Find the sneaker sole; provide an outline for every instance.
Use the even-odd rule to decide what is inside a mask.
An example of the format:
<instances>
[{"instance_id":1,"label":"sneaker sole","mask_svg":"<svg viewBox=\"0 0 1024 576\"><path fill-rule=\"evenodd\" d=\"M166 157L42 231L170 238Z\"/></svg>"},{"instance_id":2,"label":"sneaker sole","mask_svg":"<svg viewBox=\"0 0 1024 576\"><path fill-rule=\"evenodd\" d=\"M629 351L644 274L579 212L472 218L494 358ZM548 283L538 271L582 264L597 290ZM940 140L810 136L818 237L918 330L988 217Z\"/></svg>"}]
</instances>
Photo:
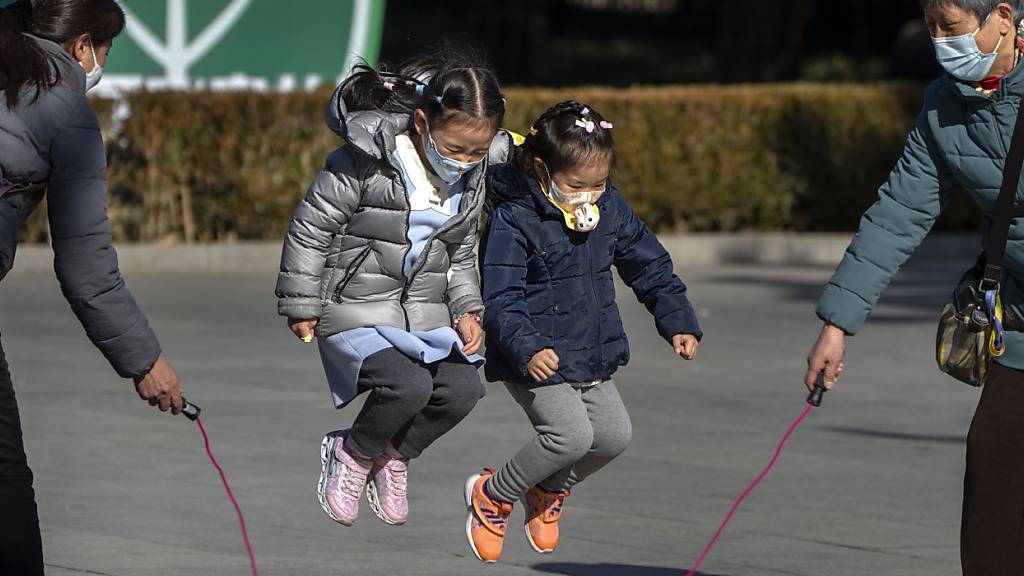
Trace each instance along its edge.
<instances>
[{"instance_id":1,"label":"sneaker sole","mask_svg":"<svg viewBox=\"0 0 1024 576\"><path fill-rule=\"evenodd\" d=\"M527 541L535 552L539 554L545 555L554 552L555 548L547 549L543 549L538 546L535 542L529 529L529 525L524 523L524 530L526 534Z\"/></svg>"},{"instance_id":2,"label":"sneaker sole","mask_svg":"<svg viewBox=\"0 0 1024 576\"><path fill-rule=\"evenodd\" d=\"M352 526L354 522L348 522L341 519L334 513L327 500L325 492L326 488L327 472L330 462L333 458L334 443L339 434L335 433L328 433L322 441L320 453L321 459L321 473L318 481L317 490L317 497L321 507L326 514L334 521L345 526Z\"/></svg>"},{"instance_id":3,"label":"sneaker sole","mask_svg":"<svg viewBox=\"0 0 1024 576\"><path fill-rule=\"evenodd\" d=\"M372 478L368 480L366 492L366 497L369 504L376 517L386 524L394 526L404 525L408 519L401 519L397 520L393 519L387 515L380 504L375 481Z\"/></svg>"},{"instance_id":4,"label":"sneaker sole","mask_svg":"<svg viewBox=\"0 0 1024 576\"><path fill-rule=\"evenodd\" d=\"M472 535L472 524L475 514L472 503L473 495L473 491L475 484L482 476L481 474L475 474L468 479L464 488L464 500L467 507L466 534L469 545L477 559L485 563L495 563L495 560L484 560L481 556L476 547Z\"/></svg>"}]
</instances>

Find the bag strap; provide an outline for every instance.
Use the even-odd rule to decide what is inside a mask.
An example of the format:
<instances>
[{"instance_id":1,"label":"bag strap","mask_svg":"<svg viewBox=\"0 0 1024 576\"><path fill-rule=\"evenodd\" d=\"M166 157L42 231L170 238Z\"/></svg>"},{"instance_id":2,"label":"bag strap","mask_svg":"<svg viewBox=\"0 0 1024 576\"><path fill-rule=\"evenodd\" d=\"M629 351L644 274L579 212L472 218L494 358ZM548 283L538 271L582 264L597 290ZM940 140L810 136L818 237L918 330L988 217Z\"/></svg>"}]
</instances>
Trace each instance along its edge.
<instances>
[{"instance_id":1,"label":"bag strap","mask_svg":"<svg viewBox=\"0 0 1024 576\"><path fill-rule=\"evenodd\" d=\"M1012 214L1024 162L1024 113L1018 113L1017 119L1004 168L1002 186L994 210L990 244L984 273L981 282L981 290L997 288L1002 280L1002 266L1012 218Z\"/></svg>"}]
</instances>

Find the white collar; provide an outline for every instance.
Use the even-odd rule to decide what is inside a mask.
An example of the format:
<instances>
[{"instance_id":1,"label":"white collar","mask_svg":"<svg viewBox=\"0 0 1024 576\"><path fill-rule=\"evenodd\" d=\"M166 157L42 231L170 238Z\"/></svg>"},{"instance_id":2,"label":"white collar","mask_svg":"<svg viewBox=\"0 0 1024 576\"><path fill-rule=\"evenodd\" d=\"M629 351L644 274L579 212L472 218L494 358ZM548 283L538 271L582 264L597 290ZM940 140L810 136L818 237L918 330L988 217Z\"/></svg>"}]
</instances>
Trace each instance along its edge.
<instances>
[{"instance_id":1,"label":"white collar","mask_svg":"<svg viewBox=\"0 0 1024 576\"><path fill-rule=\"evenodd\" d=\"M433 193L435 189L443 196L447 196L447 191L452 188L452 184L446 182L432 172L429 172L420 157L420 153L416 151L416 146L409 134L398 134L394 139L394 153L402 169L406 174L407 179L412 185L416 193L425 192Z\"/></svg>"}]
</instances>

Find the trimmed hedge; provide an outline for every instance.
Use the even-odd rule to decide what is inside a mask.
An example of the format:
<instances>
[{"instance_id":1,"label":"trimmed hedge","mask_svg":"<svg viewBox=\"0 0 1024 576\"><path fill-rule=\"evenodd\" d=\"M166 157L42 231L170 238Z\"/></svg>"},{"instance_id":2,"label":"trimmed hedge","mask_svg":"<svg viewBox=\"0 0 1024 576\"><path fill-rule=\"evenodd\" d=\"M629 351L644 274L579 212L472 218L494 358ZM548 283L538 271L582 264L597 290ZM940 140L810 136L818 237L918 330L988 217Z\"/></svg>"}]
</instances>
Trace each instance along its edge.
<instances>
[{"instance_id":1,"label":"trimmed hedge","mask_svg":"<svg viewBox=\"0 0 1024 576\"><path fill-rule=\"evenodd\" d=\"M815 230L855 230L860 214L875 200L878 187L896 161L921 104L923 86L908 84L836 85L792 84L725 87L712 86L615 89L592 87L569 89L509 88L507 126L522 133L549 104L571 97L587 102L612 121L620 153L614 179L643 218L655 229L666 231ZM284 94L143 92L127 96L122 103L94 100L108 146L111 217L119 241L210 241L240 239L279 239L286 229L292 210L330 151L342 143L324 124L323 113L330 91ZM977 212L962 194L941 223L945 228L974 228L978 221ZM36 214L26 233L30 239L45 239L45 218Z\"/></svg>"}]
</instances>

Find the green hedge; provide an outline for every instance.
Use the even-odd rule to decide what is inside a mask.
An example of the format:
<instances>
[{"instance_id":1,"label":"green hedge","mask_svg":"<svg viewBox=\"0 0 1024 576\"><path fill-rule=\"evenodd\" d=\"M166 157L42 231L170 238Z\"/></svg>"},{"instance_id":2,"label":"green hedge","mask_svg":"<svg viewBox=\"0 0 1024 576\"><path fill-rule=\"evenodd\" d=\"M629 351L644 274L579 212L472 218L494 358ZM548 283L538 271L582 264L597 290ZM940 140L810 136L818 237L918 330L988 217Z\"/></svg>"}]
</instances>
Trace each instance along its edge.
<instances>
[{"instance_id":1,"label":"green hedge","mask_svg":"<svg viewBox=\"0 0 1024 576\"><path fill-rule=\"evenodd\" d=\"M509 88L507 127L521 132L549 104L571 97L586 101L615 123L615 135L621 153L614 178L646 221L661 231L854 230L861 213L875 200L877 188L894 164L919 108L924 87L910 84L837 85L792 84L726 87L711 86L615 89L592 87L569 89ZM242 93L137 93L122 102L94 101L104 129L110 163L110 211L117 238L123 241L203 241L281 238L295 205L329 152L342 142L324 125L323 112L329 92L274 94ZM975 228L978 214L961 195L960 204L951 208L941 225L947 228ZM26 235L36 240L45 238L45 221L37 214Z\"/></svg>"}]
</instances>

